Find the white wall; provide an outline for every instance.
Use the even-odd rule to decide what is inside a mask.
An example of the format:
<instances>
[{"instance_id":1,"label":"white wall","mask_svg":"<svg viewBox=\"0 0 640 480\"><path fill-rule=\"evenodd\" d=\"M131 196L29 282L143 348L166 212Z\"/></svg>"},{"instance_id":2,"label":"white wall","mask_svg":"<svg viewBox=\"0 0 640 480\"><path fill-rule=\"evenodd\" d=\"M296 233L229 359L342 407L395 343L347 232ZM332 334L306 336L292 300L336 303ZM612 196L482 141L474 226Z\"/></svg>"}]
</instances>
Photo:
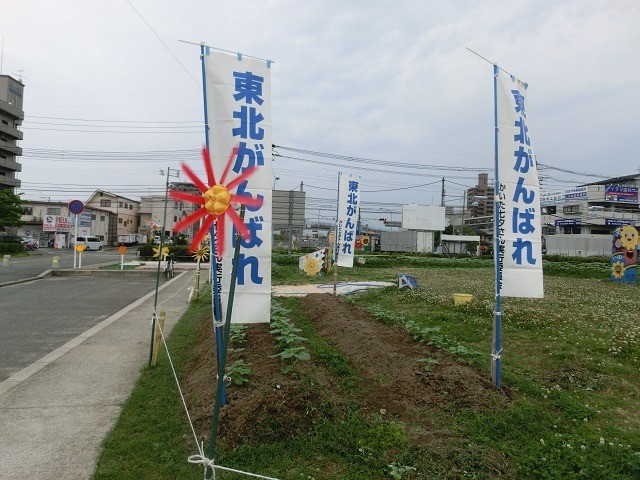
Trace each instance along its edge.
<instances>
[{"instance_id":1,"label":"white wall","mask_svg":"<svg viewBox=\"0 0 640 480\"><path fill-rule=\"evenodd\" d=\"M546 241L547 254L559 255L578 256L586 257L589 256L607 256L611 255L612 245L612 237L608 235L600 235L582 234L568 235L549 235L545 237Z\"/></svg>"}]
</instances>

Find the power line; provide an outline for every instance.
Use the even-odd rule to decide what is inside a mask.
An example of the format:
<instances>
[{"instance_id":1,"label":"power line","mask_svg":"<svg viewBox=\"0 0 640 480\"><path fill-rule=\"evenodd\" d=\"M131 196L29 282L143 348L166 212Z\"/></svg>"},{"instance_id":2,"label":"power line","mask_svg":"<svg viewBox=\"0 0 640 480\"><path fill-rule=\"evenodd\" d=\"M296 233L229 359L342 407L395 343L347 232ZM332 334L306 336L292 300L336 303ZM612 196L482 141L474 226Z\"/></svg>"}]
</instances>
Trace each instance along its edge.
<instances>
[{"instance_id":1,"label":"power line","mask_svg":"<svg viewBox=\"0 0 640 480\"><path fill-rule=\"evenodd\" d=\"M272 147L305 155L336 159L341 161L362 163L376 165L397 167L410 169L433 170L460 171L475 171L482 172L486 171L489 167L485 168L480 168L462 167L446 165L422 164L403 162L388 161L368 158L351 156L306 150L277 145Z\"/></svg>"},{"instance_id":2,"label":"power line","mask_svg":"<svg viewBox=\"0 0 640 480\"><path fill-rule=\"evenodd\" d=\"M199 88L201 88L200 84L193 76L172 51L167 45L153 28L131 2L130 0L126 0L131 7L147 26L153 33L171 55L180 65L190 78L194 81Z\"/></svg>"},{"instance_id":3,"label":"power line","mask_svg":"<svg viewBox=\"0 0 640 480\"><path fill-rule=\"evenodd\" d=\"M93 119L77 118L59 117L43 116L31 115L27 115L26 119L32 118L54 120L77 121L97 122L112 123L147 123L156 124L175 123L179 124L186 123L193 123L198 125L202 124L202 120L186 121L169 121L135 120L115 120Z\"/></svg>"},{"instance_id":4,"label":"power line","mask_svg":"<svg viewBox=\"0 0 640 480\"><path fill-rule=\"evenodd\" d=\"M407 172L395 170L385 170L369 168L368 167L356 166L358 170L382 173L389 175L404 175L434 178L441 178L441 175L437 175L412 172ZM339 168L344 168L347 166L338 164L316 160L287 156L275 153L274 152L274 157L283 158L311 163ZM457 176L453 178L466 179L475 179L475 177Z\"/></svg>"},{"instance_id":5,"label":"power line","mask_svg":"<svg viewBox=\"0 0 640 480\"><path fill-rule=\"evenodd\" d=\"M177 134L175 133L184 134L188 134L203 133L200 131L144 131L124 131L102 130L89 130L67 129L43 128L35 127L31 127L25 126L24 129L33 130L57 131L68 132L100 133L130 134Z\"/></svg>"}]
</instances>

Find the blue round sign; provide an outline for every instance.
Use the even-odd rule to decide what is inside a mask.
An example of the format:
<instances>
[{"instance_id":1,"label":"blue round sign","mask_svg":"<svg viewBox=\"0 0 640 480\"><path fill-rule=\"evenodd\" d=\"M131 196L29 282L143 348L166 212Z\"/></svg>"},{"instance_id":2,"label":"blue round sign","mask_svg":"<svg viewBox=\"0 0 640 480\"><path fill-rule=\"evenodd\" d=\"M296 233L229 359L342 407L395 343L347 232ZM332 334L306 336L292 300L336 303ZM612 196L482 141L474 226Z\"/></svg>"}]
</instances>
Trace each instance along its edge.
<instances>
[{"instance_id":1,"label":"blue round sign","mask_svg":"<svg viewBox=\"0 0 640 480\"><path fill-rule=\"evenodd\" d=\"M76 215L78 215L84 211L84 204L82 201L78 200L72 200L68 205L69 212Z\"/></svg>"}]
</instances>

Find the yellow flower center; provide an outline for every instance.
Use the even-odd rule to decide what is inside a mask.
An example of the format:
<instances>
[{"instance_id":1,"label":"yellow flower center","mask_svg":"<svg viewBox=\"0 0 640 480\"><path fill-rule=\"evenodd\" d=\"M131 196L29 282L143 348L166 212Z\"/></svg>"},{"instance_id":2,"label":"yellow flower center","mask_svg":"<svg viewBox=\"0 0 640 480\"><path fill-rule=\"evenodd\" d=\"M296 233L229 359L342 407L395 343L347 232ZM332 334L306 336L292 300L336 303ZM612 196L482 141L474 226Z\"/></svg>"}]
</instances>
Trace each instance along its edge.
<instances>
[{"instance_id":1,"label":"yellow flower center","mask_svg":"<svg viewBox=\"0 0 640 480\"><path fill-rule=\"evenodd\" d=\"M220 215L224 213L230 205L230 201L231 195L225 186L220 185L216 185L209 188L203 195L205 199L205 207L208 212L213 215Z\"/></svg>"}]
</instances>

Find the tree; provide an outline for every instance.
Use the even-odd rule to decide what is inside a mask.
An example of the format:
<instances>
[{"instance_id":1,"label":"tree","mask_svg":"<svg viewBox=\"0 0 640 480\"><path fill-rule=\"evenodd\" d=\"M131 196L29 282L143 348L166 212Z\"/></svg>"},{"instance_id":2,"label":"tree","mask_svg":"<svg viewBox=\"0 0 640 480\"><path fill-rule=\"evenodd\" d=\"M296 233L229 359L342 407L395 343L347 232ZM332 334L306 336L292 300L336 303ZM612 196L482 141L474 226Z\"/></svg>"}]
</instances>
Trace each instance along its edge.
<instances>
[{"instance_id":1,"label":"tree","mask_svg":"<svg viewBox=\"0 0 640 480\"><path fill-rule=\"evenodd\" d=\"M0 189L0 231L8 227L18 227L24 223L21 218L23 212L22 201L19 195L13 193L12 189Z\"/></svg>"}]
</instances>

